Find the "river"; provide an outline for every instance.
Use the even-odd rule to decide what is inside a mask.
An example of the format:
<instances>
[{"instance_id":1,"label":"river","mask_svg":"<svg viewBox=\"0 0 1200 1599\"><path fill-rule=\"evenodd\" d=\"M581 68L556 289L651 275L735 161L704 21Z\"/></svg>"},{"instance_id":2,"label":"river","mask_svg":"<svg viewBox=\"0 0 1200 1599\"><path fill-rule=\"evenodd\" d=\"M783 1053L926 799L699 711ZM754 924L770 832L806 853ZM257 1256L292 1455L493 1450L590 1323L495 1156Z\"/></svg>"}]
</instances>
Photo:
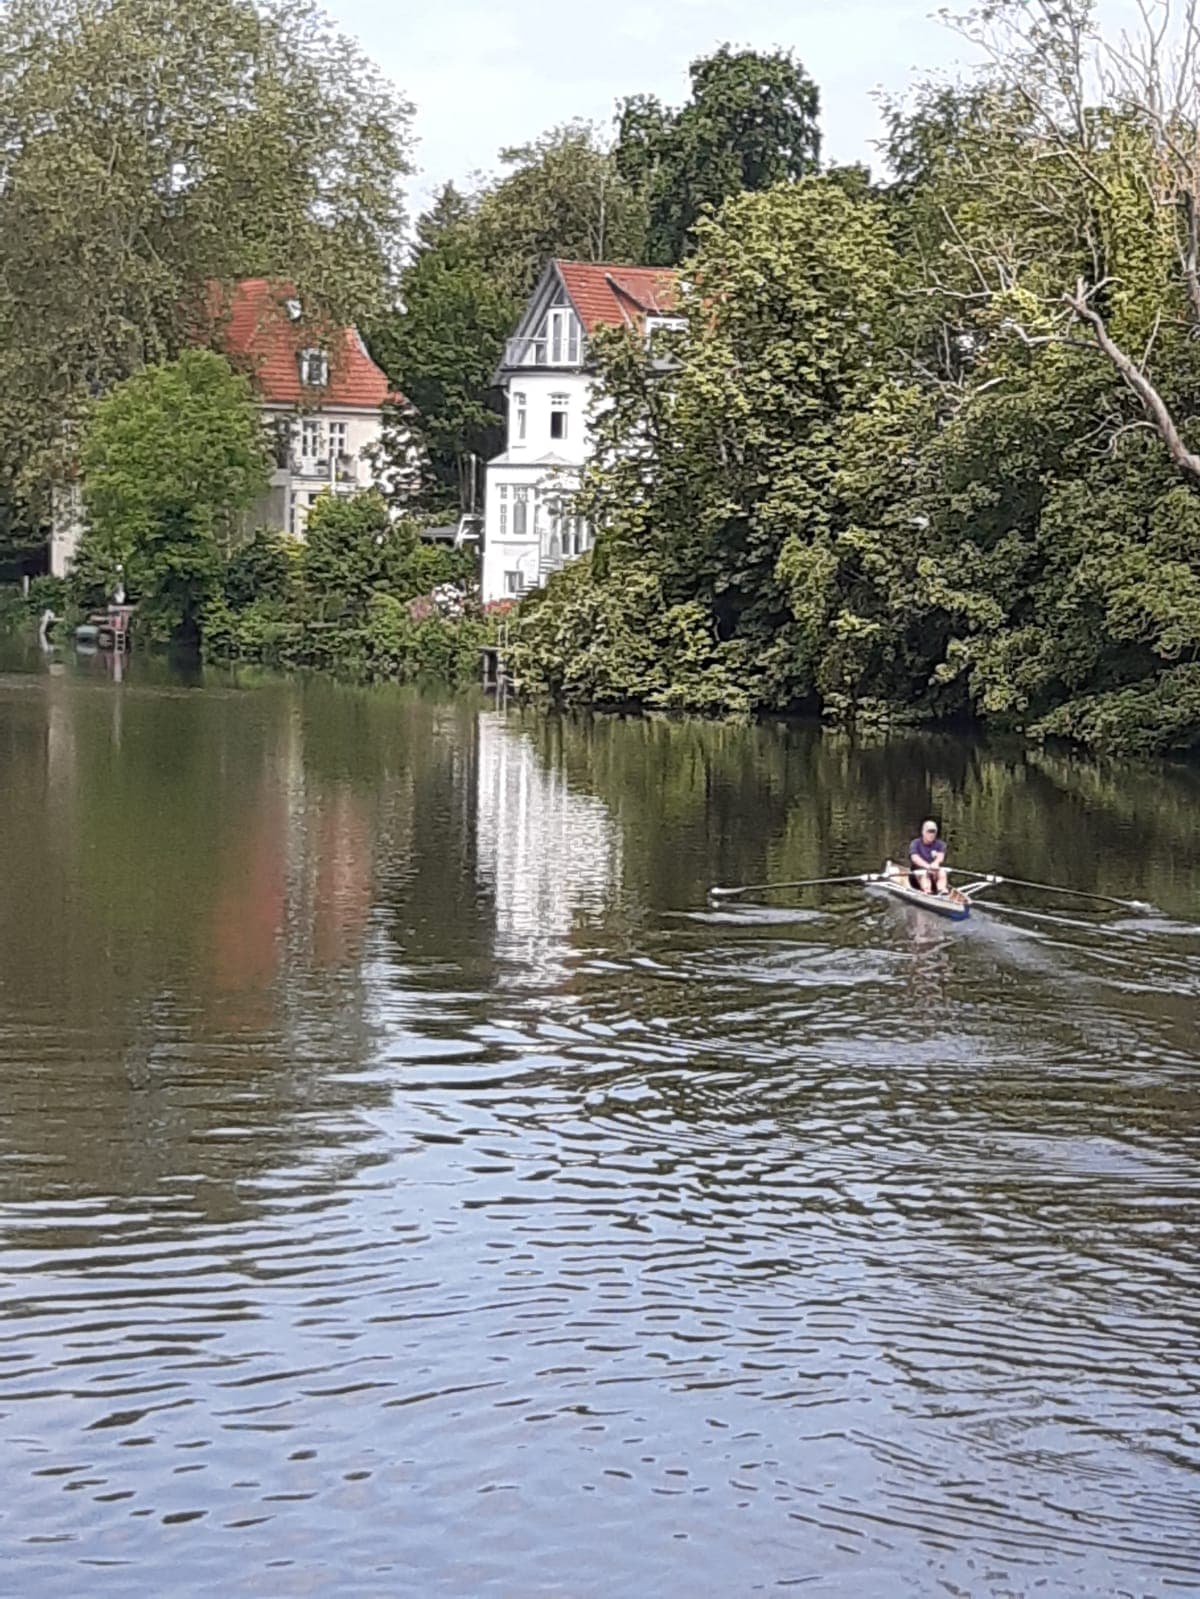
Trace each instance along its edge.
<instances>
[{"instance_id":1,"label":"river","mask_svg":"<svg viewBox=\"0 0 1200 1599\"><path fill-rule=\"evenodd\" d=\"M8 1595L703 1596L1165 1595L1200 1593L1200 865L1200 773L923 734L857 741L809 728L547 718L465 697L214 676L177 680L136 659L120 683L100 658L0 675L0 1586ZM853 886L710 910L707 886L872 869L930 811L964 863L1151 902L1146 916L1005 889L1006 911L953 926Z\"/></svg>"}]
</instances>

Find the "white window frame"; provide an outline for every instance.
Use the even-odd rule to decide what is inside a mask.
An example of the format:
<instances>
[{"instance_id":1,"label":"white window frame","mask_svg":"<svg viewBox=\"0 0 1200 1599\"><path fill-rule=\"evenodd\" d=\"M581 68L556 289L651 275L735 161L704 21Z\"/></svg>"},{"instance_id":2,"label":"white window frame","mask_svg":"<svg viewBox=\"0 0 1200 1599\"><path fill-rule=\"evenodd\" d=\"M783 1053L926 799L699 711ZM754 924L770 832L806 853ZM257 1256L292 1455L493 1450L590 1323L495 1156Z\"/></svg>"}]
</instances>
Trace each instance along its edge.
<instances>
[{"instance_id":1,"label":"white window frame","mask_svg":"<svg viewBox=\"0 0 1200 1599\"><path fill-rule=\"evenodd\" d=\"M580 363L581 337L579 322L571 307L559 307L550 310L547 317L546 334L546 364L552 366L576 366Z\"/></svg>"},{"instance_id":2,"label":"white window frame","mask_svg":"<svg viewBox=\"0 0 1200 1599\"><path fill-rule=\"evenodd\" d=\"M329 421L328 426L328 439L330 459L348 454L348 424L344 421Z\"/></svg>"},{"instance_id":3,"label":"white window frame","mask_svg":"<svg viewBox=\"0 0 1200 1599\"><path fill-rule=\"evenodd\" d=\"M524 443L527 437L528 413L527 394L523 391L516 391L513 396L514 418L514 443Z\"/></svg>"},{"instance_id":4,"label":"white window frame","mask_svg":"<svg viewBox=\"0 0 1200 1599\"><path fill-rule=\"evenodd\" d=\"M565 393L556 393L550 395L550 436L552 440L565 441L568 436L568 421L570 406L570 396ZM560 416L562 420L561 432L555 434L555 421Z\"/></svg>"},{"instance_id":5,"label":"white window frame","mask_svg":"<svg viewBox=\"0 0 1200 1599\"><path fill-rule=\"evenodd\" d=\"M499 504L498 529L499 535L502 539L507 536L509 515L508 494L508 486L503 484L498 487Z\"/></svg>"},{"instance_id":6,"label":"white window frame","mask_svg":"<svg viewBox=\"0 0 1200 1599\"><path fill-rule=\"evenodd\" d=\"M518 538L527 538L530 533L530 523L536 521L536 500L534 504L534 517L530 517L529 511L530 491L528 487L515 486L513 492L514 503L513 526L513 537Z\"/></svg>"},{"instance_id":7,"label":"white window frame","mask_svg":"<svg viewBox=\"0 0 1200 1599\"><path fill-rule=\"evenodd\" d=\"M520 593L522 582L522 573L518 570L505 570L504 575L504 584L505 594L514 596Z\"/></svg>"},{"instance_id":8,"label":"white window frame","mask_svg":"<svg viewBox=\"0 0 1200 1599\"><path fill-rule=\"evenodd\" d=\"M315 347L302 350L299 356L299 372L301 384L306 387L323 388L328 387L329 377L329 362L327 353Z\"/></svg>"},{"instance_id":9,"label":"white window frame","mask_svg":"<svg viewBox=\"0 0 1200 1599\"><path fill-rule=\"evenodd\" d=\"M302 462L315 462L324 456L324 423L318 418L304 418L300 425L300 457Z\"/></svg>"}]
</instances>

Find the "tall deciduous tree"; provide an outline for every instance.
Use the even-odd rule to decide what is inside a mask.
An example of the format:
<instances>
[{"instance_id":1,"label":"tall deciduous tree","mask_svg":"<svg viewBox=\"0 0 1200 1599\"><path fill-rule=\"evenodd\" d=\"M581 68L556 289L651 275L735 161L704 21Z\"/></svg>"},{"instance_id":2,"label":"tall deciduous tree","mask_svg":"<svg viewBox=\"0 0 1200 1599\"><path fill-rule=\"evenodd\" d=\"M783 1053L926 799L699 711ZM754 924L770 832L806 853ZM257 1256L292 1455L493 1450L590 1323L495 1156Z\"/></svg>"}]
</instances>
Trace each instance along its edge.
<instances>
[{"instance_id":1,"label":"tall deciduous tree","mask_svg":"<svg viewBox=\"0 0 1200 1599\"><path fill-rule=\"evenodd\" d=\"M280 276L295 283L306 301L340 322L361 321L380 306L402 221L401 183L408 170L409 106L307 0L10 0L0 13L0 476L35 521L63 443L62 424L78 416L88 399L145 365L174 357L187 339L208 280L252 275Z\"/></svg>"},{"instance_id":2,"label":"tall deciduous tree","mask_svg":"<svg viewBox=\"0 0 1200 1599\"><path fill-rule=\"evenodd\" d=\"M638 341L618 335L599 351L610 404L596 419L598 447L580 505L601 532L591 571L613 598L616 613L637 597L647 614L634 622L635 633L651 627L652 612L666 607L675 617L674 651L682 670L691 661L700 691L689 700L687 682L654 690L655 703L778 707L803 702L819 684L832 630L840 626L835 485L844 426L878 382L872 367L886 348L898 267L880 206L851 199L837 182L813 178L727 201L718 219L701 221L682 303L690 325L668 373L650 372ZM611 625L596 626L601 607L574 609L577 633L554 616L550 599L544 638L593 660ZM535 647L518 660L534 680L546 661Z\"/></svg>"},{"instance_id":3,"label":"tall deciduous tree","mask_svg":"<svg viewBox=\"0 0 1200 1599\"><path fill-rule=\"evenodd\" d=\"M267 485L270 467L260 412L247 377L234 373L224 358L208 350L188 349L175 361L146 369L112 388L96 405L86 427L82 455L82 490L89 524L80 550L80 580L114 579L120 566L131 597L139 604L142 628L152 637L195 636L202 607L218 585L223 560L242 533L244 516Z\"/></svg>"},{"instance_id":4,"label":"tall deciduous tree","mask_svg":"<svg viewBox=\"0 0 1200 1599\"><path fill-rule=\"evenodd\" d=\"M503 150L500 159L507 171L499 182L485 189L480 195L474 224L481 256L507 291L519 302L525 299L551 256L587 261L638 262L644 254L647 221L643 195L622 175L615 157L588 123L573 123L553 130L530 145Z\"/></svg>"},{"instance_id":5,"label":"tall deciduous tree","mask_svg":"<svg viewBox=\"0 0 1200 1599\"><path fill-rule=\"evenodd\" d=\"M619 171L646 195L649 209L647 259L650 264L677 265L690 246L698 220L707 206L716 209L730 196L743 191L758 191L817 171L820 149L818 87L790 52L733 51L728 45L691 65L691 101L678 109L668 109L652 96L632 96L621 106L616 154Z\"/></svg>"},{"instance_id":6,"label":"tall deciduous tree","mask_svg":"<svg viewBox=\"0 0 1200 1599\"><path fill-rule=\"evenodd\" d=\"M470 456L485 458L500 448L503 427L492 382L505 340L549 257L634 262L641 257L645 235L645 208L640 194L619 174L613 157L588 125L574 124L553 131L530 146L502 152L506 175L468 197L445 188L418 225L418 244L400 282L402 309L374 325L370 341L377 356L416 409L411 421L432 469L434 498L467 504Z\"/></svg>"}]
</instances>

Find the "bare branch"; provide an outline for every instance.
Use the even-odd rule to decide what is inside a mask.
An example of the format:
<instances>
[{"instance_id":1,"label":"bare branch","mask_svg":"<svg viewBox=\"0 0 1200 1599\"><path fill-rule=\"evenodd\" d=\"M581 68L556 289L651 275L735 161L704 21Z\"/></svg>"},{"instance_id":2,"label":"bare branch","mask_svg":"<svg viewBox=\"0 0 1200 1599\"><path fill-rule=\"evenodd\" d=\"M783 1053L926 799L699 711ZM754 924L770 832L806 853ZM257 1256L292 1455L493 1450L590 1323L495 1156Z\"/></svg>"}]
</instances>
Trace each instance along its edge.
<instances>
[{"instance_id":1,"label":"bare branch","mask_svg":"<svg viewBox=\"0 0 1200 1599\"><path fill-rule=\"evenodd\" d=\"M1097 346L1106 356L1126 384L1138 398L1176 465L1191 477L1200 481L1200 456L1188 449L1181 437L1167 404L1154 386L1133 360L1113 340L1102 317L1090 303L1091 291L1081 281L1073 294L1064 295L1064 300L1079 320L1091 328Z\"/></svg>"}]
</instances>

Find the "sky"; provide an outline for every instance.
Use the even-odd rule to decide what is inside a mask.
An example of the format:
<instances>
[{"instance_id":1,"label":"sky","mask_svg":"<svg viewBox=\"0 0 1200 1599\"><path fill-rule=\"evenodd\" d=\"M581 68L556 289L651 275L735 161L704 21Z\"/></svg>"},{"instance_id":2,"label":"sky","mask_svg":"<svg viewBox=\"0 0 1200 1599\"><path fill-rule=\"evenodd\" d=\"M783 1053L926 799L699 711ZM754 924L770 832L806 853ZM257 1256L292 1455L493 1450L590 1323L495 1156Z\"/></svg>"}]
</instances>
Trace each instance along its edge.
<instances>
[{"instance_id":1,"label":"sky","mask_svg":"<svg viewBox=\"0 0 1200 1599\"><path fill-rule=\"evenodd\" d=\"M499 148L526 143L556 124L578 117L610 125L616 100L632 93L653 93L669 105L688 98L687 64L725 42L759 49L792 48L822 91L822 122L826 159L879 164L870 144L881 133L873 90L901 93L924 72L949 69L969 56L965 44L931 14L932 0L795 0L789 5L760 0L593 0L572 4L557 0L426 0L397 5L394 0L325 0L325 7L415 105L418 173L411 187L411 207L418 211L444 181L494 169Z\"/></svg>"}]
</instances>

